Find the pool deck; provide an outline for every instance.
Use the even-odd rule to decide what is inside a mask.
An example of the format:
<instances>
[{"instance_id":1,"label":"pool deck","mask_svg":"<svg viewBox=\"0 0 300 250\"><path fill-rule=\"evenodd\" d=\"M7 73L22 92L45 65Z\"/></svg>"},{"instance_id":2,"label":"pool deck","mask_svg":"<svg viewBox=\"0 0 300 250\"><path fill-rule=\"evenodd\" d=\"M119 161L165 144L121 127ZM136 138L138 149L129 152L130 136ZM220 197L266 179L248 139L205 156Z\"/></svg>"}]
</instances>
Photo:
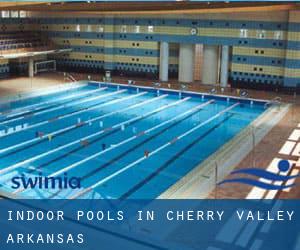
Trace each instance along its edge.
<instances>
[{"instance_id":1,"label":"pool deck","mask_svg":"<svg viewBox=\"0 0 300 250\"><path fill-rule=\"evenodd\" d=\"M300 135L298 138L298 130L300 134L300 97L272 92L249 90L250 97L253 98L271 100L277 96L281 97L283 102L292 104L290 109L281 121L274 127L270 131L242 161L238 165L235 169L256 167L257 168L269 169L273 167L274 163L277 159L285 159L290 160L293 165L292 171L287 174L295 174L300 173ZM0 96L14 95L34 90L57 85L64 83L64 77L62 73L44 73L32 79L25 77L6 79L0 80ZM231 184L218 187L207 197L212 198L227 198L232 199L247 198L300 198L300 189L296 186L286 191L274 192L264 192L263 190L255 189L249 186L238 184ZM197 82L192 85L188 85L188 90L193 91L208 92L213 86L204 86ZM144 85L148 86L152 84L153 80L149 81L141 78L129 78L135 81L136 85ZM180 86L175 80L168 83L163 83L161 87L178 89ZM219 94L223 94L233 96L237 96L237 89L226 89L223 93L217 88ZM76 80L86 80L88 75L80 74L73 74ZM127 78L114 78L112 82L127 83ZM101 80L103 76L95 75L91 75L91 79L97 81ZM300 184L300 178L295 180L295 184Z\"/></svg>"}]
</instances>

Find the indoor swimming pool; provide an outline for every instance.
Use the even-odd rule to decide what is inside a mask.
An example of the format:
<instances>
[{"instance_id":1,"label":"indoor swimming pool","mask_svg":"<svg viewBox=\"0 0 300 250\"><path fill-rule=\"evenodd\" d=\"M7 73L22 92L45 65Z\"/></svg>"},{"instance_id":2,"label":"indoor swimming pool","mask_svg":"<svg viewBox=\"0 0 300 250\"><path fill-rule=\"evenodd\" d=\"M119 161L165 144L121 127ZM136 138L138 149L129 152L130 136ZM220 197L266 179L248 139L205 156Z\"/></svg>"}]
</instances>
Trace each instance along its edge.
<instances>
[{"instance_id":1,"label":"indoor swimming pool","mask_svg":"<svg viewBox=\"0 0 300 250\"><path fill-rule=\"evenodd\" d=\"M72 85L64 90L3 103L0 108L0 174L1 184L0 191L24 198L65 198L69 199L82 198L156 198L220 148L265 111L267 105L262 101L188 92L178 92L171 90L116 84L90 82ZM45 177L54 180L63 181L74 177L80 179L80 188L69 188L65 186L42 187L39 180ZM32 188L25 188L29 181Z\"/></svg>"}]
</instances>

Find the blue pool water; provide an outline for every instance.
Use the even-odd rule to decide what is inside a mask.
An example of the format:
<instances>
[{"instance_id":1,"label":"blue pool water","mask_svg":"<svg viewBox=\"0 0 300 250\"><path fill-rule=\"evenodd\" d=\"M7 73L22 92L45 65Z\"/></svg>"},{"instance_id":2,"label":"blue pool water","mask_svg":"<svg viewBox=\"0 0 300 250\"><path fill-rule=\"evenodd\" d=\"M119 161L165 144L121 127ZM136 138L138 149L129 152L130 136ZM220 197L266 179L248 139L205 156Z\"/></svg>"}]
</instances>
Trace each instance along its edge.
<instances>
[{"instance_id":1,"label":"blue pool water","mask_svg":"<svg viewBox=\"0 0 300 250\"><path fill-rule=\"evenodd\" d=\"M265 102L237 99L217 96L161 90L130 86L89 83L58 92L8 103L0 107L0 176L1 190L27 198L155 198L183 177L232 138L261 114L265 109ZM31 189L13 188L12 178L16 176L30 178L39 177L41 175L49 177L72 177L81 177L81 189L53 189L35 188Z\"/></svg>"}]
</instances>

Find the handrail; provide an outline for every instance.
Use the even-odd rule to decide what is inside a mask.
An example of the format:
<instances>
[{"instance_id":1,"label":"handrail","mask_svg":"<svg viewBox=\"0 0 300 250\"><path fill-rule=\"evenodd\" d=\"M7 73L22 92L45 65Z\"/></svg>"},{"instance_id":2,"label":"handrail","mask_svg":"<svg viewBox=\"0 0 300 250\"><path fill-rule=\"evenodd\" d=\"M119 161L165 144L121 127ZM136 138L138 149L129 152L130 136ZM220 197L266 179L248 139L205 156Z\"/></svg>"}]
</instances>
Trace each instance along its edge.
<instances>
[{"instance_id":1,"label":"handrail","mask_svg":"<svg viewBox=\"0 0 300 250\"><path fill-rule=\"evenodd\" d=\"M280 108L282 102L282 98L278 96L274 98L270 101L266 103L265 102L264 108L267 108L268 105L276 105Z\"/></svg>"},{"instance_id":2,"label":"handrail","mask_svg":"<svg viewBox=\"0 0 300 250\"><path fill-rule=\"evenodd\" d=\"M180 84L180 90L183 91L184 91L188 88L187 85L183 84Z\"/></svg>"},{"instance_id":3,"label":"handrail","mask_svg":"<svg viewBox=\"0 0 300 250\"><path fill-rule=\"evenodd\" d=\"M153 87L157 89L159 89L161 87L161 83L159 82L156 82L152 83Z\"/></svg>"},{"instance_id":4,"label":"handrail","mask_svg":"<svg viewBox=\"0 0 300 250\"><path fill-rule=\"evenodd\" d=\"M278 96L274 98L273 101L280 102L282 101L282 98Z\"/></svg>"},{"instance_id":5,"label":"handrail","mask_svg":"<svg viewBox=\"0 0 300 250\"><path fill-rule=\"evenodd\" d=\"M78 81L74 78L76 77L74 77L69 73L64 73L64 80L66 81L68 79L72 82L76 82Z\"/></svg>"},{"instance_id":6,"label":"handrail","mask_svg":"<svg viewBox=\"0 0 300 250\"><path fill-rule=\"evenodd\" d=\"M210 89L209 93L212 94L218 93L217 92L216 88L211 88L213 89Z\"/></svg>"}]
</instances>

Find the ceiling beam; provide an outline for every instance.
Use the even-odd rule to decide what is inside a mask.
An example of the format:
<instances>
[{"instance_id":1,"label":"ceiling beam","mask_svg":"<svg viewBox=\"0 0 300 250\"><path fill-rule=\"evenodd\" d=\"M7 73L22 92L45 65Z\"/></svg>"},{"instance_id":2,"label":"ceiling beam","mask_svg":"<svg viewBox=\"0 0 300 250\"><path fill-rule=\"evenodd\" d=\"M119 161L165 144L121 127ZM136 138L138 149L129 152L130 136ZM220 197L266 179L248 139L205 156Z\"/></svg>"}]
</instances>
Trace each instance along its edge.
<instances>
[{"instance_id":1,"label":"ceiling beam","mask_svg":"<svg viewBox=\"0 0 300 250\"><path fill-rule=\"evenodd\" d=\"M298 7L295 3L287 2L190 2L186 1L172 2L140 2L102 2L80 3L56 2L52 3L38 2L14 2L0 3L1 9L12 10L43 11L41 12L75 12L96 14L99 13L105 14L140 15L149 14L147 15L166 14L191 14L214 13L246 12L265 11L275 11L295 9Z\"/></svg>"},{"instance_id":2,"label":"ceiling beam","mask_svg":"<svg viewBox=\"0 0 300 250\"><path fill-rule=\"evenodd\" d=\"M15 9L22 9L24 6L25 8L30 7L36 5L46 4L46 2L21 2L15 1L11 1L9 2L0 2L0 10Z\"/></svg>"},{"instance_id":3,"label":"ceiling beam","mask_svg":"<svg viewBox=\"0 0 300 250\"><path fill-rule=\"evenodd\" d=\"M263 12L282 11L291 10L295 9L295 5L291 4L287 4L283 5L268 6L246 7L239 7L217 8L209 8L191 9L169 10L150 10L128 11L103 11L99 12L95 11L81 11L77 13L92 14L97 14L102 13L100 14L115 15L163 15L186 14L198 14L221 13L227 13L250 12Z\"/></svg>"}]
</instances>

